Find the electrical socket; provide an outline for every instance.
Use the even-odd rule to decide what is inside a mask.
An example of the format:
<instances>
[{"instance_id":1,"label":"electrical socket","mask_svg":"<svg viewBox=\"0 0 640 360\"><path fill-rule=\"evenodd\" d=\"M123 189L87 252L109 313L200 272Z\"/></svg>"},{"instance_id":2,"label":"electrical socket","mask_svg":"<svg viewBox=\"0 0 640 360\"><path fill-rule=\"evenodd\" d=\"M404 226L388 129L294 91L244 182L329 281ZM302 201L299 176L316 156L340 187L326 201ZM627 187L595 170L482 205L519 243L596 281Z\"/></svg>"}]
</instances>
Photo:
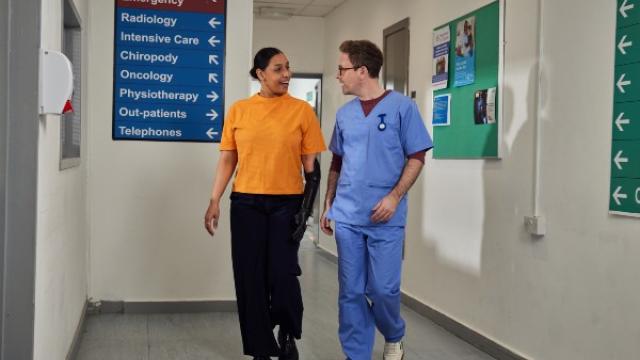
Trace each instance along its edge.
<instances>
[{"instance_id":1,"label":"electrical socket","mask_svg":"<svg viewBox=\"0 0 640 360\"><path fill-rule=\"evenodd\" d=\"M544 236L546 232L546 220L544 216L525 216L524 221L525 227L528 233L535 236Z\"/></svg>"}]
</instances>

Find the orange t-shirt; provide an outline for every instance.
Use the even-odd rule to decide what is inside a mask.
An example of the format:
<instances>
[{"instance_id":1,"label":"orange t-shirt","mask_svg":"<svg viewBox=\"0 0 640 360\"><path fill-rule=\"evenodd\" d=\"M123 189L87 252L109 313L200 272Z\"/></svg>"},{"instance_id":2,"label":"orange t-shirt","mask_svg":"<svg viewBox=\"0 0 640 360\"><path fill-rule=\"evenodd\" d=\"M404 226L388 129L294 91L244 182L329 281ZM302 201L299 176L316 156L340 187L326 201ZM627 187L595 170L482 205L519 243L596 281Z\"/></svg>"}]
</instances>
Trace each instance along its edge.
<instances>
[{"instance_id":1,"label":"orange t-shirt","mask_svg":"<svg viewBox=\"0 0 640 360\"><path fill-rule=\"evenodd\" d=\"M303 194L303 184L301 155L317 153L326 150L319 123L312 108L304 101L294 98L287 94L273 98L267 98L257 95L234 103L226 115L219 150L236 150L238 154L237 170L233 187L234 192L258 194Z\"/></svg>"}]
</instances>

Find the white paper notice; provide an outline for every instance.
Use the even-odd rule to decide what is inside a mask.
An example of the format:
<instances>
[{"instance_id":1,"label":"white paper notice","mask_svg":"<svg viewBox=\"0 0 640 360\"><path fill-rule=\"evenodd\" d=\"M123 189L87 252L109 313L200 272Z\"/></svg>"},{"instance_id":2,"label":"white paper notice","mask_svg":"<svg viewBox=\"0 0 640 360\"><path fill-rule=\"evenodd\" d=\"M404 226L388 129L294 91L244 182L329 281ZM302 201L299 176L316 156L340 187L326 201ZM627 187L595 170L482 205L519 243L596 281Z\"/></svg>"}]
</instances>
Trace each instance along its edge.
<instances>
[{"instance_id":1,"label":"white paper notice","mask_svg":"<svg viewBox=\"0 0 640 360\"><path fill-rule=\"evenodd\" d=\"M486 108L487 122L488 124L492 124L496 122L495 111L495 103L496 89L495 87L493 88L489 88L487 92L487 110Z\"/></svg>"}]
</instances>

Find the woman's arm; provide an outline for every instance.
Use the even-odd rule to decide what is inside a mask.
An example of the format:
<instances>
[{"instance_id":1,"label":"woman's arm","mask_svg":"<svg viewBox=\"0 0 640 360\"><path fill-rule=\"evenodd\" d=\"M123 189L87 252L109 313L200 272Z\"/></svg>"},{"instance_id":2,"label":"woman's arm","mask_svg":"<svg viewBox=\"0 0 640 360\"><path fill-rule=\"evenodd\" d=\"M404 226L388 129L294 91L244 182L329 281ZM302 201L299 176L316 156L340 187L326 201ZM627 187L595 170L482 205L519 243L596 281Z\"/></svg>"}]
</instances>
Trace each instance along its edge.
<instances>
[{"instance_id":1,"label":"woman's arm","mask_svg":"<svg viewBox=\"0 0 640 360\"><path fill-rule=\"evenodd\" d=\"M304 170L305 173L309 173L313 171L314 169L314 161L317 155L317 153L314 153L310 154L303 154L301 157L302 162Z\"/></svg>"},{"instance_id":2,"label":"woman's arm","mask_svg":"<svg viewBox=\"0 0 640 360\"><path fill-rule=\"evenodd\" d=\"M312 154L302 155L301 157L304 169L304 173L305 181L302 202L299 210L294 217L296 227L292 235L294 242L299 243L303 238L306 227L307 218L313 213L313 203L314 203L318 188L320 179L320 165L316 159L316 153ZM314 166L318 166L317 170Z\"/></svg>"},{"instance_id":3,"label":"woman's arm","mask_svg":"<svg viewBox=\"0 0 640 360\"><path fill-rule=\"evenodd\" d=\"M219 202L237 165L238 156L236 151L221 151L214 181L209 205L205 215L205 229L213 236L217 227L217 225L220 213L219 206Z\"/></svg>"}]
</instances>

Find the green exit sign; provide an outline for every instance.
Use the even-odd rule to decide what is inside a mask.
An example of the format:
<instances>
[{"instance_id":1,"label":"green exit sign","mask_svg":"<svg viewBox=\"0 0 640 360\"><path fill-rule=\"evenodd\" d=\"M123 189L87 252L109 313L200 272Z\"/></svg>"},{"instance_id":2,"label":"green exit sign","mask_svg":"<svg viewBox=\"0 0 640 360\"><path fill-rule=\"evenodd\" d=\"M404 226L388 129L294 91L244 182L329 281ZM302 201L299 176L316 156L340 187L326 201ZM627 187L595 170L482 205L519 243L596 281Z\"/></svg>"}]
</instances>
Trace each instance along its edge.
<instances>
[{"instance_id":1,"label":"green exit sign","mask_svg":"<svg viewBox=\"0 0 640 360\"><path fill-rule=\"evenodd\" d=\"M612 144L610 162L611 169L609 210L614 213L635 216L640 216L640 0L617 0L617 20L615 44L615 63L613 91L614 93L613 110L611 122L612 134Z\"/></svg>"}]
</instances>

